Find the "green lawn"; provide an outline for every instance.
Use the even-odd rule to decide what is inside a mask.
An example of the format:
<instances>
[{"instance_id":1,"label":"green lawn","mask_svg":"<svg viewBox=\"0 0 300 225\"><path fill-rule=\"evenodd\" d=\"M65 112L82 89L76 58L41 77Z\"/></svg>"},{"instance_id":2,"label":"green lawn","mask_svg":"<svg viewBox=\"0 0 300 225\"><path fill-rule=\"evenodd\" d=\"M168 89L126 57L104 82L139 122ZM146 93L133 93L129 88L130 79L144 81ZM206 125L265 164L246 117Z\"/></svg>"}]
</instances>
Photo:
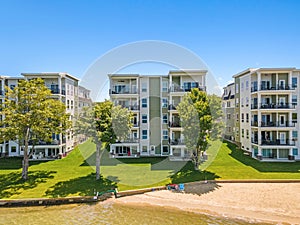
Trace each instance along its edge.
<instances>
[{"instance_id":1,"label":"green lawn","mask_svg":"<svg viewBox=\"0 0 300 225\"><path fill-rule=\"evenodd\" d=\"M102 155L101 166L102 179L95 182L95 147L92 143L88 141L77 148L65 158L61 160L42 162L30 162L29 175L29 180L24 182L20 179L21 175L21 158L0 159L0 198L19 198L50 197L84 195L93 195L94 191L102 191L111 189L116 186L119 190L124 190L163 185L170 183L176 183L197 181L207 179L300 179L300 162L292 163L267 163L257 161L245 155L233 145L229 143L217 141L212 142L208 152L209 160L201 165L201 171L194 171L192 163L178 162L171 162L166 158L154 158L124 159L120 160L114 159L109 159L107 151Z\"/></svg>"}]
</instances>

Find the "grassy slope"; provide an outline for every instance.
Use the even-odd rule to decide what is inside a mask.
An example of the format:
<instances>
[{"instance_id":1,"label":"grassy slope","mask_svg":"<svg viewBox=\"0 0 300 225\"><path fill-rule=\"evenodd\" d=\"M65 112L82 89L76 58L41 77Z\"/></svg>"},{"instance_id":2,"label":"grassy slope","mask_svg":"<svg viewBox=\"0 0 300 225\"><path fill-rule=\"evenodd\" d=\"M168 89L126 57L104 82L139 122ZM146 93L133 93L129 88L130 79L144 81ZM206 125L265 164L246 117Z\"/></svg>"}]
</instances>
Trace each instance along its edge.
<instances>
[{"instance_id":1,"label":"grassy slope","mask_svg":"<svg viewBox=\"0 0 300 225\"><path fill-rule=\"evenodd\" d=\"M94 151L95 147L91 142L87 142L77 148L65 158L60 160L45 162L30 162L29 179L26 183L20 180L21 174L21 159L0 159L0 198L18 198L49 197L83 195L92 195L96 189L98 191L108 190L114 187L116 182L119 190L123 190L161 185L172 183L188 182L209 179L300 179L300 162L294 163L263 163L255 160L245 155L233 145L229 143L221 143L217 141L213 142L209 150L209 160L202 165L203 170L194 172L192 163L175 162L171 162L165 158L152 158L126 159L118 160L109 158L107 153L104 154L101 161L101 172L103 176L101 180L95 182L95 156Z\"/></svg>"}]
</instances>

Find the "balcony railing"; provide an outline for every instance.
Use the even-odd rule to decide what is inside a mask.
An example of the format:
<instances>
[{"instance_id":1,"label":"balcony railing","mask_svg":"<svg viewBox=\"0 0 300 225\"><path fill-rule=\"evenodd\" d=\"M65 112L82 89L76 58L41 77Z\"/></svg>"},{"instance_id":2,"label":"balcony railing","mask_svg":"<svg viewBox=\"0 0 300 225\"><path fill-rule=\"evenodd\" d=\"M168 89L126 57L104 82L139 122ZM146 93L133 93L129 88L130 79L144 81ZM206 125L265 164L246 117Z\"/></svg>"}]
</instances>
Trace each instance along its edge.
<instances>
[{"instance_id":1,"label":"balcony railing","mask_svg":"<svg viewBox=\"0 0 300 225\"><path fill-rule=\"evenodd\" d=\"M286 121L283 123L282 123L278 121L269 121L267 122L261 122L261 127L295 127L295 123L289 122L291 121Z\"/></svg>"},{"instance_id":2,"label":"balcony railing","mask_svg":"<svg viewBox=\"0 0 300 225\"><path fill-rule=\"evenodd\" d=\"M260 88L260 90L268 90L272 91L273 90L294 90L295 88L294 86L290 85L279 85L271 86L261 85Z\"/></svg>"},{"instance_id":3,"label":"balcony railing","mask_svg":"<svg viewBox=\"0 0 300 225\"><path fill-rule=\"evenodd\" d=\"M256 104L251 104L251 109L258 109L258 105Z\"/></svg>"},{"instance_id":4,"label":"balcony railing","mask_svg":"<svg viewBox=\"0 0 300 225\"><path fill-rule=\"evenodd\" d=\"M185 144L184 140L180 139L172 139L169 141L170 145L185 145Z\"/></svg>"},{"instance_id":5,"label":"balcony railing","mask_svg":"<svg viewBox=\"0 0 300 225\"><path fill-rule=\"evenodd\" d=\"M139 127L139 122L135 122L137 123L132 123L133 127Z\"/></svg>"},{"instance_id":6,"label":"balcony railing","mask_svg":"<svg viewBox=\"0 0 300 225\"><path fill-rule=\"evenodd\" d=\"M171 104L168 106L168 110L176 110L177 105Z\"/></svg>"},{"instance_id":7,"label":"balcony railing","mask_svg":"<svg viewBox=\"0 0 300 225\"><path fill-rule=\"evenodd\" d=\"M256 85L255 87L251 87L251 92L255 92L258 91L258 87Z\"/></svg>"},{"instance_id":8,"label":"balcony railing","mask_svg":"<svg viewBox=\"0 0 300 225\"><path fill-rule=\"evenodd\" d=\"M137 94L137 90L135 89L132 90L128 89L125 88L125 89L116 90L114 89L115 90L109 89L109 94Z\"/></svg>"},{"instance_id":9,"label":"balcony railing","mask_svg":"<svg viewBox=\"0 0 300 225\"><path fill-rule=\"evenodd\" d=\"M129 138L125 140L120 141L118 140L117 139L116 143L138 143L139 141L139 139L137 138Z\"/></svg>"},{"instance_id":10,"label":"balcony railing","mask_svg":"<svg viewBox=\"0 0 300 225\"><path fill-rule=\"evenodd\" d=\"M130 110L140 110L140 106L138 105L119 105L123 108L126 108Z\"/></svg>"},{"instance_id":11,"label":"balcony railing","mask_svg":"<svg viewBox=\"0 0 300 225\"><path fill-rule=\"evenodd\" d=\"M206 87L205 86L193 87L188 88L183 86L179 87L173 87L169 88L169 92L190 92L193 88L197 88L201 91L206 91Z\"/></svg>"},{"instance_id":12,"label":"balcony railing","mask_svg":"<svg viewBox=\"0 0 300 225\"><path fill-rule=\"evenodd\" d=\"M258 140L253 138L251 138L251 143L256 144L258 144Z\"/></svg>"},{"instance_id":13,"label":"balcony railing","mask_svg":"<svg viewBox=\"0 0 300 225\"><path fill-rule=\"evenodd\" d=\"M34 145L33 144L36 146L45 145L59 145L60 143L60 141L58 140L53 140L49 142L50 141L45 142L47 141L41 141L43 140L36 141L34 144L33 140L31 140L27 143L30 145Z\"/></svg>"},{"instance_id":14,"label":"balcony railing","mask_svg":"<svg viewBox=\"0 0 300 225\"><path fill-rule=\"evenodd\" d=\"M295 141L290 139L286 139L282 140L278 139L273 139L269 140L263 140L261 141L261 145L273 145L288 146L295 146Z\"/></svg>"},{"instance_id":15,"label":"balcony railing","mask_svg":"<svg viewBox=\"0 0 300 225\"><path fill-rule=\"evenodd\" d=\"M0 91L0 96L4 96L5 95L5 91L1 90Z\"/></svg>"},{"instance_id":16,"label":"balcony railing","mask_svg":"<svg viewBox=\"0 0 300 225\"><path fill-rule=\"evenodd\" d=\"M251 121L251 126L253 126L257 127L258 125L258 121Z\"/></svg>"},{"instance_id":17,"label":"balcony railing","mask_svg":"<svg viewBox=\"0 0 300 225\"><path fill-rule=\"evenodd\" d=\"M169 121L169 127L181 127L181 123L179 122L173 121Z\"/></svg>"},{"instance_id":18,"label":"balcony railing","mask_svg":"<svg viewBox=\"0 0 300 225\"><path fill-rule=\"evenodd\" d=\"M295 107L295 105L294 104L286 103L270 103L268 104L262 104L260 105L260 109L294 109Z\"/></svg>"},{"instance_id":19,"label":"balcony railing","mask_svg":"<svg viewBox=\"0 0 300 225\"><path fill-rule=\"evenodd\" d=\"M61 90L59 89L50 89L52 95L53 94L59 94L66 95L66 91L64 90L59 91Z\"/></svg>"}]
</instances>

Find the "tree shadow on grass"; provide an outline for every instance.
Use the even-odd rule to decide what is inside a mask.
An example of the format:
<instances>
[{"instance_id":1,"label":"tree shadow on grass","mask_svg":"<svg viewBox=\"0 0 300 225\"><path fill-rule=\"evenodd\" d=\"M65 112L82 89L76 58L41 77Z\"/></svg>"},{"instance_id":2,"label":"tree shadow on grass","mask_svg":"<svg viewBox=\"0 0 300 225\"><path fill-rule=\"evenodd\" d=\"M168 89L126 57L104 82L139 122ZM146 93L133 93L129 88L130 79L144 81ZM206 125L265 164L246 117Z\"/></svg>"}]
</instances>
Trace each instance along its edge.
<instances>
[{"instance_id":1,"label":"tree shadow on grass","mask_svg":"<svg viewBox=\"0 0 300 225\"><path fill-rule=\"evenodd\" d=\"M172 183L183 183L199 181L208 180L214 180L220 177L215 174L208 171L195 170L194 168L194 164L193 163L189 161L184 167L175 174L171 176L171 179Z\"/></svg>"},{"instance_id":2,"label":"tree shadow on grass","mask_svg":"<svg viewBox=\"0 0 300 225\"><path fill-rule=\"evenodd\" d=\"M22 167L22 163L23 157L10 157L8 158L1 158L0 161L0 170L14 170L21 169ZM38 164L47 162L49 161L30 161L29 164L30 166L34 165L38 165Z\"/></svg>"},{"instance_id":3,"label":"tree shadow on grass","mask_svg":"<svg viewBox=\"0 0 300 225\"><path fill-rule=\"evenodd\" d=\"M95 173L92 173L86 176L73 179L66 181L60 182L49 188L46 192L46 196L55 197L62 197L79 195L80 196L93 196L96 190L96 192L100 192L109 190L113 190L116 186L116 183L108 179L106 179L101 176L99 180L94 179L96 178L96 177ZM117 180L117 178L114 179Z\"/></svg>"},{"instance_id":4,"label":"tree shadow on grass","mask_svg":"<svg viewBox=\"0 0 300 225\"><path fill-rule=\"evenodd\" d=\"M35 187L39 185L37 184L44 183L49 179L50 179L54 178L53 174L57 172L54 171L29 171L28 174L28 180L24 181L21 177L21 172L14 172L7 174L1 174L0 177L0 198L8 198L14 195L18 195L19 194L24 190L35 188Z\"/></svg>"},{"instance_id":5,"label":"tree shadow on grass","mask_svg":"<svg viewBox=\"0 0 300 225\"><path fill-rule=\"evenodd\" d=\"M235 145L229 142L224 141L224 142L231 151L229 155L240 162L257 170L261 172L281 172L296 173L300 173L300 162L262 162L255 159L250 156L245 155L244 152Z\"/></svg>"}]
</instances>

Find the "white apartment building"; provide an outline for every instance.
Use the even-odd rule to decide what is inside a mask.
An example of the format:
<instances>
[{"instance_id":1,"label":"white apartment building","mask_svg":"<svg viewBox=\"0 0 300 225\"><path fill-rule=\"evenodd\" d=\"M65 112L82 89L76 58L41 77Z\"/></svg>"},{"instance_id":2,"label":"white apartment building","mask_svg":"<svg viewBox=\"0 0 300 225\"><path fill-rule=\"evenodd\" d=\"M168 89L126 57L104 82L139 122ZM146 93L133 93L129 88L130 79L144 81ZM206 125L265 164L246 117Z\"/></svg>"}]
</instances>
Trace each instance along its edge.
<instances>
[{"instance_id":1,"label":"white apartment building","mask_svg":"<svg viewBox=\"0 0 300 225\"><path fill-rule=\"evenodd\" d=\"M236 119L235 110L235 87L234 83L229 84L223 88L224 90L222 97L222 107L225 124L225 128L223 138L227 140L234 141L235 141L235 117Z\"/></svg>"},{"instance_id":2,"label":"white apartment building","mask_svg":"<svg viewBox=\"0 0 300 225\"><path fill-rule=\"evenodd\" d=\"M130 137L126 140L111 145L111 154L115 157L129 157L152 156L169 156L173 158L189 158L184 142L184 138L180 121L176 107L179 103L186 92L188 92L193 88L198 88L206 92L206 84L205 79L207 70L179 70L177 71L170 71L168 75L151 75L153 76L134 74L112 74L108 75L110 80L110 97L114 104L130 109L134 116Z\"/></svg>"},{"instance_id":3,"label":"white apartment building","mask_svg":"<svg viewBox=\"0 0 300 225\"><path fill-rule=\"evenodd\" d=\"M300 109L298 100L300 93L299 84L300 70L295 68L260 68L256 69L247 69L233 76L235 80L235 112L236 116L235 121L235 140L243 150L250 152L251 156L260 160L269 161L300 160L300 144L298 138L300 125L298 121Z\"/></svg>"},{"instance_id":4,"label":"white apartment building","mask_svg":"<svg viewBox=\"0 0 300 225\"><path fill-rule=\"evenodd\" d=\"M75 115L79 111L79 106L91 104L91 100L89 97L89 90L79 86L78 84L79 80L75 77L67 73L22 73L22 77L1 77L1 101L4 97L5 90L4 87L7 86L12 89L18 85L18 81L24 79L29 79L40 78L44 80L46 85L51 91L52 97L64 103L72 121ZM63 157L75 147L76 143L74 134L72 128L64 134L52 134L52 142L46 142L42 140L35 144L34 149L34 154L32 155L32 159L53 159ZM2 155L4 154L10 156L23 156L23 146L20 145L17 140L10 140L1 144L1 148ZM31 143L29 143L29 149L33 148L32 147ZM79 97L79 89L82 96Z\"/></svg>"}]
</instances>

